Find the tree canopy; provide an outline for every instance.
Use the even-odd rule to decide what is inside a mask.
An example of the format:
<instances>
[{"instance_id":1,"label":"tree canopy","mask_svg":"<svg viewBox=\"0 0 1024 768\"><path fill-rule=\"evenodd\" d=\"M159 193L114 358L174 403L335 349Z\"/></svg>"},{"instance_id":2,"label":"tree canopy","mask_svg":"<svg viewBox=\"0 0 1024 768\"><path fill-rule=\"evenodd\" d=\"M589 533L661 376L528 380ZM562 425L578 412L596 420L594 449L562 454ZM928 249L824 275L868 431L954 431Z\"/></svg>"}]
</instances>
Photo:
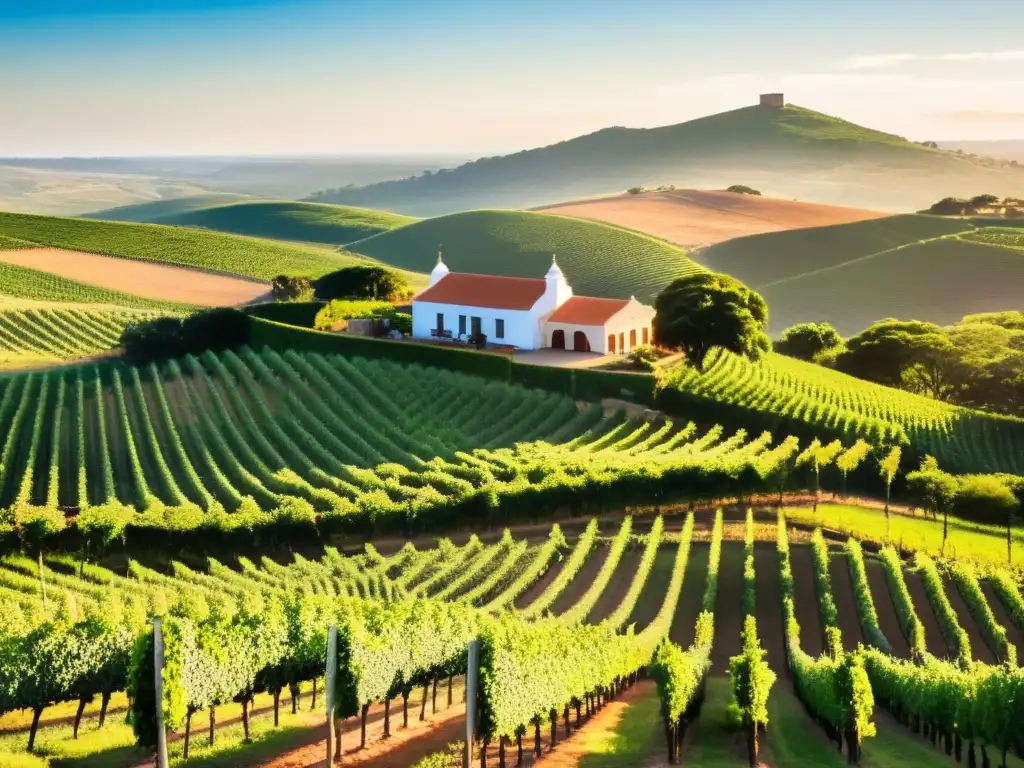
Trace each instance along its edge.
<instances>
[{"instance_id":1,"label":"tree canopy","mask_svg":"<svg viewBox=\"0 0 1024 768\"><path fill-rule=\"evenodd\" d=\"M842 339L833 326L826 322L819 323L807 322L792 326L784 331L774 346L775 352L799 359L811 361L824 351L837 347L842 343Z\"/></svg>"},{"instance_id":2,"label":"tree canopy","mask_svg":"<svg viewBox=\"0 0 1024 768\"><path fill-rule=\"evenodd\" d=\"M312 282L316 298L325 300L340 299L363 299L396 302L409 298L413 292L406 280L400 273L382 266L370 265L354 265L327 274Z\"/></svg>"},{"instance_id":3,"label":"tree canopy","mask_svg":"<svg viewBox=\"0 0 1024 768\"><path fill-rule=\"evenodd\" d=\"M683 350L687 360L701 370L709 351L718 346L756 361L770 348L770 342L764 331L768 318L767 305L760 295L742 283L729 276L710 272L690 275L673 281L659 294L655 302L656 314L653 323L655 342L664 347Z\"/></svg>"}]
</instances>

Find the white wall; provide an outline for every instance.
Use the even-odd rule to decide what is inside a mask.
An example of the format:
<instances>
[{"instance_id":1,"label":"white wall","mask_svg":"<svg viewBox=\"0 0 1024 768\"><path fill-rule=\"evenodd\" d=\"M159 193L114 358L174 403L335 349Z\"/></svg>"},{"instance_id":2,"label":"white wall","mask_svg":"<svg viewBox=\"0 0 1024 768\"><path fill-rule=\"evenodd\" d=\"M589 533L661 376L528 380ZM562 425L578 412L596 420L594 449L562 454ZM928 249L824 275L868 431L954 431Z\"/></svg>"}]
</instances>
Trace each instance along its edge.
<instances>
[{"instance_id":1,"label":"white wall","mask_svg":"<svg viewBox=\"0 0 1024 768\"><path fill-rule=\"evenodd\" d=\"M522 349L535 349L541 347L540 323L530 310L506 310L429 302L413 301L412 308L413 319L412 326L412 338L430 339L432 330L437 326L436 317L438 313L444 313L444 329L452 332L453 338L458 335L459 325L458 321L459 315L466 315L466 335L471 333L471 317L481 317L481 332L487 336L488 343L512 345ZM504 319L504 338L497 338L495 331L495 319Z\"/></svg>"},{"instance_id":2,"label":"white wall","mask_svg":"<svg viewBox=\"0 0 1024 768\"><path fill-rule=\"evenodd\" d=\"M574 335L576 331L583 331L587 336L592 352L599 353L606 353L606 338L603 326L586 326L567 323L553 322L544 322L545 334L543 342L543 347L551 347L552 335L555 330L563 330L565 337L565 349L571 351L574 345Z\"/></svg>"},{"instance_id":3,"label":"white wall","mask_svg":"<svg viewBox=\"0 0 1024 768\"><path fill-rule=\"evenodd\" d=\"M606 343L607 335L616 334L616 354L628 353L633 347L643 345L642 328L648 328L648 344L652 344L652 325L655 312L652 308L633 300L611 318L606 324L604 334ZM636 331L636 339L635 344L630 345L630 331ZM620 348L618 341L618 336L621 332L625 346Z\"/></svg>"}]
</instances>

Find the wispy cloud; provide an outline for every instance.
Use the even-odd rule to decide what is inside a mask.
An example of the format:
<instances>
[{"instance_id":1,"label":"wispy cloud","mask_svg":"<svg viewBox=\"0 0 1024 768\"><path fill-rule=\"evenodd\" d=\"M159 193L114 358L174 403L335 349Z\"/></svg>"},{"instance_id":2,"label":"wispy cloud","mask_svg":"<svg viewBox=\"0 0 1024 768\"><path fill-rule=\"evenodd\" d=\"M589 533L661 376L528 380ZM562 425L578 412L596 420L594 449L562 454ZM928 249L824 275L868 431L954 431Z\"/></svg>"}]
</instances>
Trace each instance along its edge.
<instances>
[{"instance_id":1,"label":"wispy cloud","mask_svg":"<svg viewBox=\"0 0 1024 768\"><path fill-rule=\"evenodd\" d=\"M839 68L846 70L881 69L893 67L912 62L936 61L945 62L983 62L992 63L1012 61L1024 61L1024 50L1004 50L1000 51L975 51L956 53L933 54L896 53L857 55L851 56L839 62Z\"/></svg>"}]
</instances>

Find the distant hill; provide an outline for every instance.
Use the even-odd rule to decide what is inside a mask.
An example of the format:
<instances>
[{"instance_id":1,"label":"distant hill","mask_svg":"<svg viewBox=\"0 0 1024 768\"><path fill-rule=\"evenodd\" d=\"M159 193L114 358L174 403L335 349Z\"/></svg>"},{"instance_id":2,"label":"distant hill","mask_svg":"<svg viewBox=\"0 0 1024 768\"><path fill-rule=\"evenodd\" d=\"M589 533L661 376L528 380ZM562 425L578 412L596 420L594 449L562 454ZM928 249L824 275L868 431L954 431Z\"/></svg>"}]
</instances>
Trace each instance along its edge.
<instances>
[{"instance_id":1,"label":"distant hill","mask_svg":"<svg viewBox=\"0 0 1024 768\"><path fill-rule=\"evenodd\" d=\"M967 220L917 215L904 215L854 223L757 235L721 242L702 251L694 257L709 269L734 275L760 292L769 304L770 331L774 336L794 322L829 321L844 335L854 334L873 322L888 317L950 323L969 313L1024 308L1024 229L979 227Z\"/></svg>"},{"instance_id":2,"label":"distant hill","mask_svg":"<svg viewBox=\"0 0 1024 768\"><path fill-rule=\"evenodd\" d=\"M154 224L126 223L70 218L36 216L23 214L0 213L0 235L38 245L197 268L267 280L282 272L318 276L351 263L353 259L327 248Z\"/></svg>"},{"instance_id":3,"label":"distant hill","mask_svg":"<svg viewBox=\"0 0 1024 768\"><path fill-rule=\"evenodd\" d=\"M882 212L788 200L717 190L658 190L573 201L538 209L548 213L601 221L643 232L686 247L702 247L737 237L768 232L845 223L888 216Z\"/></svg>"},{"instance_id":4,"label":"distant hill","mask_svg":"<svg viewBox=\"0 0 1024 768\"><path fill-rule=\"evenodd\" d=\"M681 249L658 239L610 225L535 212L482 210L465 212L420 221L349 245L349 251L406 269L428 273L434 265L438 248L442 248L445 263L454 271L542 278L555 254L576 294L625 299L633 295L648 303L671 279L701 269Z\"/></svg>"},{"instance_id":5,"label":"distant hill","mask_svg":"<svg viewBox=\"0 0 1024 768\"><path fill-rule=\"evenodd\" d=\"M960 150L966 153L972 153L982 156L1015 160L1020 164L1024 164L1024 139L1013 140L945 141L939 142L939 146L945 149Z\"/></svg>"},{"instance_id":6,"label":"distant hill","mask_svg":"<svg viewBox=\"0 0 1024 768\"><path fill-rule=\"evenodd\" d=\"M344 245L412 222L412 217L374 210L308 202L256 200L235 195L213 194L118 208L88 214L86 218L154 223L201 228L237 234L291 241Z\"/></svg>"},{"instance_id":7,"label":"distant hill","mask_svg":"<svg viewBox=\"0 0 1024 768\"><path fill-rule=\"evenodd\" d=\"M612 127L549 146L474 161L451 169L358 187L323 191L308 199L396 211L412 215L429 216L477 207L532 208L582 197L620 192L637 185L652 187L669 184L701 188L723 188L738 183L751 185L771 196L887 210L918 210L930 204L937 195L1024 194L1024 170L1006 162L986 164L956 153L935 149L791 104L783 108L750 106L674 125L648 129Z\"/></svg>"}]
</instances>

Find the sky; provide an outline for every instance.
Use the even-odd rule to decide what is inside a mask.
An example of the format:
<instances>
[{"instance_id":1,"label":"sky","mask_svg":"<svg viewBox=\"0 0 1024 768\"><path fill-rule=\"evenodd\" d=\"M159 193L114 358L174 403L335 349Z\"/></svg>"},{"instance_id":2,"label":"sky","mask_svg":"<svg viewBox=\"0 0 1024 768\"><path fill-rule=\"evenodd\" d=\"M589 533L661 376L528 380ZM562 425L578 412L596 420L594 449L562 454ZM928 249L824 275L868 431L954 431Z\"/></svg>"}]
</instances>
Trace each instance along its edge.
<instances>
[{"instance_id":1,"label":"sky","mask_svg":"<svg viewBox=\"0 0 1024 768\"><path fill-rule=\"evenodd\" d=\"M1014 0L583 0L0 0L0 156L44 156L460 153L493 154L544 145L613 125L654 128L756 103L759 92L784 92L787 101L918 140L1024 139L1024 2Z\"/></svg>"}]
</instances>

